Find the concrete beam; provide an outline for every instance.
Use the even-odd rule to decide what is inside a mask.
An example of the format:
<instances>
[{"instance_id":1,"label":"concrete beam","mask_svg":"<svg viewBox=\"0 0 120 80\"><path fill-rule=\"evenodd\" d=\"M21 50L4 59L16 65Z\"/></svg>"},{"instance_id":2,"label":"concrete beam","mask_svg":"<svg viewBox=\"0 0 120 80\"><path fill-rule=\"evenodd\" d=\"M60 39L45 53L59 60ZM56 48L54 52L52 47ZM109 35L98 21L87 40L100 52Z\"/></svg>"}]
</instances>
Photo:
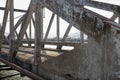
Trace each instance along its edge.
<instances>
[{"instance_id":1,"label":"concrete beam","mask_svg":"<svg viewBox=\"0 0 120 80\"><path fill-rule=\"evenodd\" d=\"M80 32L80 42L83 43L84 43L84 34L81 30Z\"/></svg>"},{"instance_id":2,"label":"concrete beam","mask_svg":"<svg viewBox=\"0 0 120 80\"><path fill-rule=\"evenodd\" d=\"M50 20L47 30L45 36L44 41L46 41L51 28L55 15L54 13L53 13Z\"/></svg>"},{"instance_id":3,"label":"concrete beam","mask_svg":"<svg viewBox=\"0 0 120 80\"><path fill-rule=\"evenodd\" d=\"M119 15L113 14L113 17L112 15L111 20L115 20L118 16Z\"/></svg>"},{"instance_id":4,"label":"concrete beam","mask_svg":"<svg viewBox=\"0 0 120 80\"><path fill-rule=\"evenodd\" d=\"M62 40L61 41L61 42L65 42L68 35L72 27L72 23L71 25L70 23L64 35ZM58 44L57 49L61 49L63 45L59 45Z\"/></svg>"},{"instance_id":5,"label":"concrete beam","mask_svg":"<svg viewBox=\"0 0 120 80\"><path fill-rule=\"evenodd\" d=\"M62 18L68 22L73 24L74 27L75 25L75 27L88 35L92 36L94 37L99 35L103 33L104 23L106 21L113 22L111 23L107 23L111 25L117 24L116 23L107 18L100 15L91 11L80 6L77 6L69 1L65 0L46 0L42 1L44 0L39 0L40 3L49 9ZM118 25L115 26L120 27L120 25L116 26Z\"/></svg>"},{"instance_id":6,"label":"concrete beam","mask_svg":"<svg viewBox=\"0 0 120 80\"><path fill-rule=\"evenodd\" d=\"M100 2L88 0L84 0L86 1L83 1L83 5L86 6L88 6L100 9L108 11L113 12L119 15L120 15L120 6L107 3ZM82 0L80 0L80 1L81 1Z\"/></svg>"},{"instance_id":7,"label":"concrete beam","mask_svg":"<svg viewBox=\"0 0 120 80\"><path fill-rule=\"evenodd\" d=\"M71 25L70 23L63 37L62 42L66 42L65 41L72 27L72 23Z\"/></svg>"}]
</instances>

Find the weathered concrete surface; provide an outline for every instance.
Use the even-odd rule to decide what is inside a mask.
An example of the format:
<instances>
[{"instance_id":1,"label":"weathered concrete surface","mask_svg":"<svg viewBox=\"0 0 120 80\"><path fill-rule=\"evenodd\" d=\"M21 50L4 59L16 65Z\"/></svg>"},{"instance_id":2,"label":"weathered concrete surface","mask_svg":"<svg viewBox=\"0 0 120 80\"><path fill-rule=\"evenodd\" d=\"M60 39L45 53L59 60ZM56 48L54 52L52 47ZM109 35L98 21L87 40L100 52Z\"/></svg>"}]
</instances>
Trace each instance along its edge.
<instances>
[{"instance_id":1,"label":"weathered concrete surface","mask_svg":"<svg viewBox=\"0 0 120 80\"><path fill-rule=\"evenodd\" d=\"M91 37L89 37L88 44L83 44L79 46L78 47L76 50L69 53L66 53L59 56L55 58L50 60L43 63L44 67L44 68L48 69L53 72L57 72L67 76L71 76L75 79L82 79L99 80L116 80L120 79L119 77L120 71L119 72L120 66L120 34L115 30L107 28L106 31L106 33L102 35L99 39L99 41L96 40ZM56 78L55 80L57 80ZM62 80L61 78L60 80Z\"/></svg>"},{"instance_id":2,"label":"weathered concrete surface","mask_svg":"<svg viewBox=\"0 0 120 80\"><path fill-rule=\"evenodd\" d=\"M77 29L82 31L88 35L97 36L95 35L99 35L103 32L100 32L102 29L103 31L104 22L103 22L106 18L102 16L98 15L95 13L84 8L82 7L84 6L80 6L80 2L79 4L78 2L79 6L75 5L74 1L72 0L39 0L40 4L51 10L51 11L59 16L69 23L70 23L77 28ZM99 29L99 31L98 30L96 29Z\"/></svg>"},{"instance_id":3,"label":"weathered concrete surface","mask_svg":"<svg viewBox=\"0 0 120 80\"><path fill-rule=\"evenodd\" d=\"M76 51L72 51L71 53L66 53L60 56L55 58L56 59L52 59L44 63L43 63L47 69L48 69L54 72L59 72L67 76L68 74L75 78L75 79L79 78L77 79L85 79L96 80L94 79L99 80L101 80L101 69L100 67L102 63L102 53L100 48L101 47L97 45L99 44L94 42L94 45L93 43L92 39L93 40L92 38L90 42L89 40L89 44L86 44L80 45ZM92 47L91 45L92 43Z\"/></svg>"},{"instance_id":4,"label":"weathered concrete surface","mask_svg":"<svg viewBox=\"0 0 120 80\"><path fill-rule=\"evenodd\" d=\"M67 53L65 53L55 58L49 60L43 63L38 66L39 72L38 70L40 77L41 75L44 77L49 80L72 80L77 79L75 80L80 79L101 80L119 80L120 68L120 35L119 31L115 31L117 30L107 28L102 36L96 37L95 39L91 37L88 38L88 43L77 46L75 50ZM32 65L32 67L30 71L33 72L36 66L34 65ZM24 66L23 65L23 64L18 64L20 65L24 68L29 68ZM67 79L63 77L68 77ZM19 63L23 63L21 62L16 62ZM69 78L71 79L68 79Z\"/></svg>"},{"instance_id":5,"label":"weathered concrete surface","mask_svg":"<svg viewBox=\"0 0 120 80\"><path fill-rule=\"evenodd\" d=\"M120 35L119 31L117 31L109 28L112 26L107 25L106 27L105 23L109 22L110 20L93 12L86 9L81 5L75 5L73 0L39 0L41 4L42 5L48 8L56 14L65 20L73 25L78 29L89 35L89 37L88 44L82 44L79 46L77 46L75 50L68 53L65 53L55 58L51 59L47 61L42 64L37 65L39 66L33 65L32 66L32 70L30 64L23 63L18 60L19 61L16 60L15 64L19 65L24 68L31 71L31 72L35 72L36 69L39 69L38 74L43 76L49 80L66 80L64 77L70 78L68 80L80 79L81 80L87 79L94 80L119 80L119 78L120 70L119 72L120 66ZM29 21L33 12L34 12L35 6L31 7L29 11L28 9L28 15L24 23L27 23L22 25L26 27L24 27L21 29L19 37L17 43L18 41L16 48L18 48L20 44L19 43L19 39L21 40L25 32ZM2 58L7 59L9 62L12 57L8 56L7 57L3 55L2 54ZM118 9L119 9L119 7L115 8ZM117 13L119 12L118 10Z\"/></svg>"}]
</instances>

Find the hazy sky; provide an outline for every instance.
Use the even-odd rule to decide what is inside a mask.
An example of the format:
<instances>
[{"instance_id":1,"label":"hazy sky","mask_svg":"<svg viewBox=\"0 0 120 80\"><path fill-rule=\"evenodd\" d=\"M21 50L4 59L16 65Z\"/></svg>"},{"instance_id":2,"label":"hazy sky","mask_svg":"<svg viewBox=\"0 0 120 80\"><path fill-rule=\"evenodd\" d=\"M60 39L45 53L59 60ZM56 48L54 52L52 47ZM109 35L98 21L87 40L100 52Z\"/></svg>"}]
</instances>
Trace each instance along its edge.
<instances>
[{"instance_id":1,"label":"hazy sky","mask_svg":"<svg viewBox=\"0 0 120 80\"><path fill-rule=\"evenodd\" d=\"M14 7L16 8L28 10L27 9L30 2L30 0L14 0L14 4L15 2ZM52 12L46 9L43 11L45 11L44 26L44 34L45 34L49 21L52 14ZM113 14L114 13L102 10L89 7L85 7L88 8L96 12L97 10L97 13L103 14L102 15L107 17L110 18ZM67 28L68 24L68 23L61 19L60 20L60 34L62 37ZM54 22L51 29L49 37L50 36L51 36L55 37L56 35L56 16L54 19ZM93 1L97 1L106 2L107 3L120 5L120 0L95 0ZM6 0L0 0L0 7L5 7ZM79 33L79 31L74 28L73 27L70 34L77 33L75 32ZM3 13L5 12L1 11L0 12L0 23L2 23ZM15 13L15 15L14 17L16 17L24 14L22 13L23 14L19 13ZM7 27L6 32L9 32L9 27ZM19 18L17 19L15 19L15 23L16 23ZM9 26L9 19L8 22L7 26Z\"/></svg>"}]
</instances>

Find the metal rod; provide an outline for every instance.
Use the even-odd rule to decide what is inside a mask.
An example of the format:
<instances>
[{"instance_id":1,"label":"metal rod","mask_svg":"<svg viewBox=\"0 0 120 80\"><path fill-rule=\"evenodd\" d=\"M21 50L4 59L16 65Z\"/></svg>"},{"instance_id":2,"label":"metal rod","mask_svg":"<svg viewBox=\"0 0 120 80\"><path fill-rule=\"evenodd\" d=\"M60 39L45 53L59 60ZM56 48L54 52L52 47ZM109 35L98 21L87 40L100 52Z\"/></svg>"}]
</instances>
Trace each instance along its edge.
<instances>
[{"instance_id":1,"label":"metal rod","mask_svg":"<svg viewBox=\"0 0 120 80\"><path fill-rule=\"evenodd\" d=\"M27 12L27 10L15 9L13 10L16 12ZM0 10L5 10L7 8L1 7L0 6Z\"/></svg>"},{"instance_id":2,"label":"metal rod","mask_svg":"<svg viewBox=\"0 0 120 80\"><path fill-rule=\"evenodd\" d=\"M59 16L57 16L57 42L59 42L60 34L60 23Z\"/></svg>"}]
</instances>

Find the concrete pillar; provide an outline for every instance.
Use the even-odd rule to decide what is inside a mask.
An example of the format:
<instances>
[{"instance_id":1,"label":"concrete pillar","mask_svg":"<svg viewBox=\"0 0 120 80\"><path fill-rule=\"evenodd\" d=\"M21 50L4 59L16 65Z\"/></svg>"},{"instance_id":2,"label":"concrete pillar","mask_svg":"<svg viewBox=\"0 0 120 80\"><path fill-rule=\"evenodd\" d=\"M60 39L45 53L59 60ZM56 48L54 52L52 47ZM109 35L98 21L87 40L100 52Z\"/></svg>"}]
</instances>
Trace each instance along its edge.
<instances>
[{"instance_id":1,"label":"concrete pillar","mask_svg":"<svg viewBox=\"0 0 120 80\"><path fill-rule=\"evenodd\" d=\"M59 42L60 36L60 20L58 15L57 18L57 29L56 27L57 31L57 42Z\"/></svg>"},{"instance_id":2,"label":"concrete pillar","mask_svg":"<svg viewBox=\"0 0 120 80\"><path fill-rule=\"evenodd\" d=\"M15 38L15 34L14 25L14 0L11 0L10 3L10 32L9 43L10 47L9 45L10 49L9 51L11 58L10 56L11 60L12 62L14 58L14 52L13 54L14 48L15 43L14 45Z\"/></svg>"}]
</instances>

